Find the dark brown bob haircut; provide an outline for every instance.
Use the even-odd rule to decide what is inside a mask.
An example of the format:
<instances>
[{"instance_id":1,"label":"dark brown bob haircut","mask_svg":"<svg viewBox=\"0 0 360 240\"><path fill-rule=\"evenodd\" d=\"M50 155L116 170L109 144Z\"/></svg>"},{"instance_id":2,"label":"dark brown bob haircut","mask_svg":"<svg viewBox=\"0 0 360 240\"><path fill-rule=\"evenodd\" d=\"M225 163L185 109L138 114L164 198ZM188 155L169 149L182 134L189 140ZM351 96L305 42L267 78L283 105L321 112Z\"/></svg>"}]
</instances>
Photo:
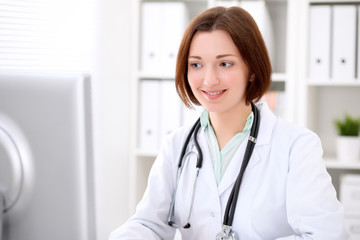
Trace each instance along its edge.
<instances>
[{"instance_id":1,"label":"dark brown bob haircut","mask_svg":"<svg viewBox=\"0 0 360 240\"><path fill-rule=\"evenodd\" d=\"M187 77L188 73L188 61L190 45L196 32L210 32L216 30L224 30L228 32L239 51L243 59L247 65L250 73L255 75L255 79L248 86L246 93L246 104L249 104L253 101L259 101L271 85L271 64L266 46L256 23L250 14L242 8L238 7L225 8L223 7L216 7L206 10L191 21L184 34L179 50L177 58L175 81L177 91L180 97L187 107L192 108L193 104L200 105L199 101L195 97L191 90Z\"/></svg>"}]
</instances>

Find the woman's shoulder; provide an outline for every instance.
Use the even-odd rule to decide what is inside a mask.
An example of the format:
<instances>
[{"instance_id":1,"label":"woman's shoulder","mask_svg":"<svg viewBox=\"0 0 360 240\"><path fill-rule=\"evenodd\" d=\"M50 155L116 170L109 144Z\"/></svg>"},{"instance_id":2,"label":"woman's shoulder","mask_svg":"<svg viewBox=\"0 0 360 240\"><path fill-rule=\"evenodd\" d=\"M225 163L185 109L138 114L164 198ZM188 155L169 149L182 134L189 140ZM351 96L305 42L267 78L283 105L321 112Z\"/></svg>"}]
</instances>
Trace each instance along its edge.
<instances>
[{"instance_id":1,"label":"woman's shoulder","mask_svg":"<svg viewBox=\"0 0 360 240\"><path fill-rule=\"evenodd\" d=\"M303 126L298 125L282 118L278 116L278 120L276 126L274 130L274 140L282 144L292 146L298 142L320 142L320 139L318 135L313 131Z\"/></svg>"}]
</instances>

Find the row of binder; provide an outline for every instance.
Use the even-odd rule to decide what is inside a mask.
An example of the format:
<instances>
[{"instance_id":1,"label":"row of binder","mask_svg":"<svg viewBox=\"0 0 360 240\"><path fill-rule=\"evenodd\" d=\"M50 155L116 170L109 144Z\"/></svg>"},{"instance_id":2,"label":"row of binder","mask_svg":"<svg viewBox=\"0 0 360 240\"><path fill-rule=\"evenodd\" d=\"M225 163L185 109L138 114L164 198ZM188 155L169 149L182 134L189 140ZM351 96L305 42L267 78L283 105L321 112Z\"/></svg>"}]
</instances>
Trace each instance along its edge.
<instances>
[{"instance_id":1,"label":"row of binder","mask_svg":"<svg viewBox=\"0 0 360 240\"><path fill-rule=\"evenodd\" d=\"M188 13L185 3L181 2L142 2L141 39L141 72L146 75L159 75L161 72L163 75L174 76L175 70L177 53L188 19Z\"/></svg>"},{"instance_id":2,"label":"row of binder","mask_svg":"<svg viewBox=\"0 0 360 240\"><path fill-rule=\"evenodd\" d=\"M201 114L203 108L199 107L193 110L186 108L180 99L176 91L174 81L172 80L141 80L139 90L139 135L138 148L144 151L151 152L155 152L159 150L163 138L172 131L180 126L193 124Z\"/></svg>"},{"instance_id":3,"label":"row of binder","mask_svg":"<svg viewBox=\"0 0 360 240\"><path fill-rule=\"evenodd\" d=\"M189 11L191 11L184 2L142 2L141 25L141 53L140 70L144 76L156 76L161 75L170 76L174 76L175 71L177 54L185 28L190 20ZM244 1L235 4L247 10L254 18L257 23L266 43L271 58L273 61L274 53L274 40L272 23L270 13L266 6L265 2L259 1Z\"/></svg>"},{"instance_id":4,"label":"row of binder","mask_svg":"<svg viewBox=\"0 0 360 240\"><path fill-rule=\"evenodd\" d=\"M360 65L358 49L357 37L360 19L357 15L359 6L355 5L311 5L310 10L309 37L310 37L309 46L309 78L318 81L348 82L357 81L354 79L359 78Z\"/></svg>"}]
</instances>

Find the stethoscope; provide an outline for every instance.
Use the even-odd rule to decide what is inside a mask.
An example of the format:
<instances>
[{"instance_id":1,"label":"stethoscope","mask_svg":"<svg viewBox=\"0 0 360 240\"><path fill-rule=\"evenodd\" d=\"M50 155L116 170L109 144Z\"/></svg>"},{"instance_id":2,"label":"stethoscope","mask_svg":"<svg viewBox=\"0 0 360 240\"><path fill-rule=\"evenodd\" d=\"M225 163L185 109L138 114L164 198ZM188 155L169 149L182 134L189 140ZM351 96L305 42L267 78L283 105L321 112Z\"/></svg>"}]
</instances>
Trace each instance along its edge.
<instances>
[{"instance_id":1,"label":"stethoscope","mask_svg":"<svg viewBox=\"0 0 360 240\"><path fill-rule=\"evenodd\" d=\"M200 169L202 167L203 155L197 139L198 132L201 126L199 118L192 127L186 139L182 149L178 165L177 180L170 208L168 219L168 224L173 227L182 228L190 228L190 218L194 199L196 184ZM238 175L229 197L225 211L222 227L222 231L217 234L216 239L219 240L227 240L238 239L235 233L231 228L233 221L235 211L240 188L241 183L244 173L249 161L256 143L259 129L260 120L259 111L253 102L251 104L254 117L243 160L240 171ZM177 225L174 221L175 215L174 210L176 195L179 181L184 166L183 162L190 154L195 154L197 156L196 173L196 177L194 178L193 187L191 198L191 202L188 214L185 223ZM193 151L193 150L186 153L187 147L192 136L194 136L194 144L197 152Z\"/></svg>"}]
</instances>

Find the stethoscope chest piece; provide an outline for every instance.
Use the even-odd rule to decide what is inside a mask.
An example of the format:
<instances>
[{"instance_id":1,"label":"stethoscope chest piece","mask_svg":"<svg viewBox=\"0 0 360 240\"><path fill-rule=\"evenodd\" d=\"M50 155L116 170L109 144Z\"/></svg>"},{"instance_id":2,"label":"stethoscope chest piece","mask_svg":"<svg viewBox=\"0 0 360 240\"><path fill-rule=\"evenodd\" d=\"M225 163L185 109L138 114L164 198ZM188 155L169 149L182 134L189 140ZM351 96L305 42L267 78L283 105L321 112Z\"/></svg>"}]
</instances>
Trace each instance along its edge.
<instances>
[{"instance_id":1,"label":"stethoscope chest piece","mask_svg":"<svg viewBox=\"0 0 360 240\"><path fill-rule=\"evenodd\" d=\"M223 225L222 228L223 228L221 232L219 232L216 236L216 240L237 240L237 238L235 232L232 231L231 226L229 226Z\"/></svg>"}]
</instances>

